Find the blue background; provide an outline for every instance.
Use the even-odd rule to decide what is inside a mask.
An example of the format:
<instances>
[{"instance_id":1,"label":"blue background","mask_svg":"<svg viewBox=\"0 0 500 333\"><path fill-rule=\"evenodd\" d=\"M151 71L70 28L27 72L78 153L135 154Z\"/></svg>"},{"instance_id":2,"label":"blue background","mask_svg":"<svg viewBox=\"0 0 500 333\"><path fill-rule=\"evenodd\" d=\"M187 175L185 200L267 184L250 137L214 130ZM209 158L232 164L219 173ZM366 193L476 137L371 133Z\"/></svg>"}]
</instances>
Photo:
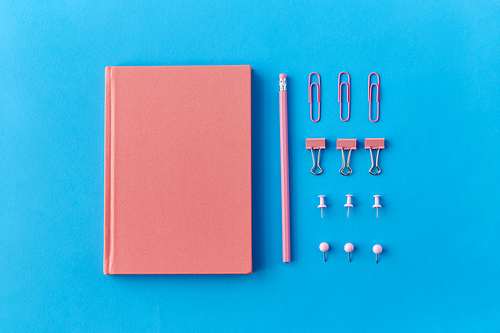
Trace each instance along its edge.
<instances>
[{"instance_id":1,"label":"blue background","mask_svg":"<svg viewBox=\"0 0 500 333\"><path fill-rule=\"evenodd\" d=\"M284 332L345 331L354 332L460 332L500 330L499 170L500 86L500 7L498 2L448 1L439 2L359 1L226 1L207 3L196 1L54 1L1 1L0 5L0 331L210 332L261 331ZM104 150L104 68L108 65L223 65L248 63L253 69L253 200L254 274L242 276L106 276L102 274ZM278 73L288 74L291 200L293 263L281 263L281 221L278 97ZM322 75L322 119L317 125L309 120L307 77L314 70ZM367 75L375 70L381 76L381 117L376 125L368 121ZM342 70L351 73L351 120L346 123L340 122L336 78ZM337 172L341 165L340 152L334 149L336 138L358 138L358 149L350 160L355 174L345 178ZM312 162L303 142L308 137L326 137L328 146L322 155L323 175L313 177L309 172ZM381 176L369 176L370 158L362 143L365 137L385 137L388 144L380 156ZM371 248L376 242L385 247L377 266ZM355 195L349 220L343 207L348 193ZM351 264L342 248L347 241L356 245ZM376 220L372 195L381 194L380 218ZM320 218L318 194L326 194L325 219ZM325 264L318 246L322 240L331 244Z\"/></svg>"}]
</instances>

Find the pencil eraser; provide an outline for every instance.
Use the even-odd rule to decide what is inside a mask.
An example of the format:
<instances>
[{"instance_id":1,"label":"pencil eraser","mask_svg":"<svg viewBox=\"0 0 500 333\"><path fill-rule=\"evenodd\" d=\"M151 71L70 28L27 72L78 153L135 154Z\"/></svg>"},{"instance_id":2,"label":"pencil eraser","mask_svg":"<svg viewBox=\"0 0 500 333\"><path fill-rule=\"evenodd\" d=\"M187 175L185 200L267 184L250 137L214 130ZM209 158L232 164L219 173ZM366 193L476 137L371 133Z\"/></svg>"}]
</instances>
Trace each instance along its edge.
<instances>
[{"instance_id":1,"label":"pencil eraser","mask_svg":"<svg viewBox=\"0 0 500 333\"><path fill-rule=\"evenodd\" d=\"M280 79L285 78L286 78L286 74L280 74L279 77Z\"/></svg>"}]
</instances>

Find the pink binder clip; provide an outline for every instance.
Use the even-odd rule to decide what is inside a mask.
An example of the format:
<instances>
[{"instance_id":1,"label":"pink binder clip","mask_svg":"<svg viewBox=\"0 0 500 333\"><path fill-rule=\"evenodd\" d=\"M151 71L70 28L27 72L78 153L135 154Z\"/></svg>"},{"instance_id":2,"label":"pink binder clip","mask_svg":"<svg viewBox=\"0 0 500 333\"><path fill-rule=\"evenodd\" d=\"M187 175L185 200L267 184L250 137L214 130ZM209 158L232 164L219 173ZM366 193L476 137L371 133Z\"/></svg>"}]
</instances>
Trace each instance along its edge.
<instances>
[{"instance_id":1,"label":"pink binder clip","mask_svg":"<svg viewBox=\"0 0 500 333\"><path fill-rule=\"evenodd\" d=\"M381 173L381 169L378 165L379 153L381 149L385 149L385 139L383 138L365 138L365 149L370 149L371 161L372 164L370 170L369 168L369 173L373 175L377 175ZM377 154L375 166L374 163L373 158L372 149L377 149ZM372 170L374 166L378 169L378 173L373 173Z\"/></svg>"},{"instance_id":2,"label":"pink binder clip","mask_svg":"<svg viewBox=\"0 0 500 333\"><path fill-rule=\"evenodd\" d=\"M340 118L343 122L347 122L350 118L350 75L346 72L342 72L339 74L338 81L338 99L340 106ZM346 84L347 92L348 113L347 119L343 119L342 112L342 86ZM342 74L346 74L348 78L348 82L341 82L341 78Z\"/></svg>"},{"instance_id":3,"label":"pink binder clip","mask_svg":"<svg viewBox=\"0 0 500 333\"><path fill-rule=\"evenodd\" d=\"M369 118L371 122L378 122L380 113L380 103L379 99L380 93L380 78L378 74L374 72L369 75L368 80L368 92L369 112ZM376 100L377 104L377 117L374 121L372 118L372 113L371 109L372 103L372 87L376 85L377 91L377 96ZM371 78L372 74L377 76L377 83L370 83Z\"/></svg>"},{"instance_id":4,"label":"pink binder clip","mask_svg":"<svg viewBox=\"0 0 500 333\"><path fill-rule=\"evenodd\" d=\"M313 168L309 171L314 175L320 175L323 171L321 167L320 166L320 155L321 149L325 149L326 147L326 142L325 138L312 138L310 139L306 139L306 149L310 149L311 151L313 163ZM313 150L317 149L318 150L318 154L317 163L316 163L313 151ZM314 169L317 167L320 171L317 173L314 172Z\"/></svg>"},{"instance_id":5,"label":"pink binder clip","mask_svg":"<svg viewBox=\"0 0 500 333\"><path fill-rule=\"evenodd\" d=\"M320 121L321 115L321 79L319 74L315 72L311 72L309 76L309 95L310 113L310 117L311 121L316 122ZM318 116L316 120L313 117L313 99L312 95L313 95L312 91L314 85L316 85L317 91L318 112ZM318 83L314 82L311 82L311 76L315 74L318 78Z\"/></svg>"},{"instance_id":6,"label":"pink binder clip","mask_svg":"<svg viewBox=\"0 0 500 333\"><path fill-rule=\"evenodd\" d=\"M337 150L341 150L342 154L342 166L340 170L339 171L342 175L347 176L351 174L352 173L352 169L350 167L350 158L352 150L356 150L357 140L355 139L337 139ZM345 161L344 150L349 150L348 158L347 159L347 164ZM343 170L346 166L349 171L348 173L344 173Z\"/></svg>"}]
</instances>

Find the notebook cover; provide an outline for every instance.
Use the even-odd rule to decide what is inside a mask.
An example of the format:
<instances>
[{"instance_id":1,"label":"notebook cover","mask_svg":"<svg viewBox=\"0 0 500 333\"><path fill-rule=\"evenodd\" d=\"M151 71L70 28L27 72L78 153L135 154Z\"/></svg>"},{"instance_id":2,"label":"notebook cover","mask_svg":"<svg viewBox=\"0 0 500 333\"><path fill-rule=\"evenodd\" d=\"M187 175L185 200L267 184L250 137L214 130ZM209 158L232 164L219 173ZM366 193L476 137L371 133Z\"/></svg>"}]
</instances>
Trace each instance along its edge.
<instances>
[{"instance_id":1,"label":"notebook cover","mask_svg":"<svg viewBox=\"0 0 500 333\"><path fill-rule=\"evenodd\" d=\"M105 136L105 207L104 230L104 274L252 274L251 109L251 66L196 66L176 67L157 67L106 67Z\"/></svg>"}]
</instances>

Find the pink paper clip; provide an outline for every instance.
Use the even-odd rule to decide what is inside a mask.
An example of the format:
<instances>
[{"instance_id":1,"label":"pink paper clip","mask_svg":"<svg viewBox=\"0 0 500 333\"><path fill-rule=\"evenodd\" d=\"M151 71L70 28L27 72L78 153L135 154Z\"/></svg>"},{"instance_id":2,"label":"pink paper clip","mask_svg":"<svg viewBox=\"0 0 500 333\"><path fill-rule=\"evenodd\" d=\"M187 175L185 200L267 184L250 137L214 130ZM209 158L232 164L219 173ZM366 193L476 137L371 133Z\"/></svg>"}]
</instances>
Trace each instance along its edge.
<instances>
[{"instance_id":1,"label":"pink paper clip","mask_svg":"<svg viewBox=\"0 0 500 333\"><path fill-rule=\"evenodd\" d=\"M365 149L370 149L371 161L372 164L370 170L369 168L369 173L373 175L377 175L381 173L381 169L378 165L379 153L381 149L385 149L385 139L383 138L365 138ZM372 150L373 149L377 149L377 151L376 164L374 165ZM374 166L378 169L378 173L373 173L372 170Z\"/></svg>"},{"instance_id":2,"label":"pink paper clip","mask_svg":"<svg viewBox=\"0 0 500 333\"><path fill-rule=\"evenodd\" d=\"M339 74L338 81L338 99L340 106L340 118L343 122L347 122L350 118L350 75L346 72L342 72ZM348 113L347 119L343 119L342 112L342 86L346 84L347 92ZM346 74L348 78L348 82L341 82L341 78L342 74Z\"/></svg>"},{"instance_id":3,"label":"pink paper clip","mask_svg":"<svg viewBox=\"0 0 500 333\"><path fill-rule=\"evenodd\" d=\"M369 112L369 118L371 122L378 122L380 114L380 103L379 99L380 93L380 78L378 74L374 72L369 75L368 80L368 92ZM374 121L372 118L372 113L371 109L372 103L372 89L373 85L377 87L377 100L376 98L377 106L377 117ZM377 83L370 83L371 78L372 74L377 76Z\"/></svg>"},{"instance_id":4,"label":"pink paper clip","mask_svg":"<svg viewBox=\"0 0 500 333\"><path fill-rule=\"evenodd\" d=\"M350 158L352 150L356 150L357 143L357 139L337 139L337 150L341 150L342 154L342 167L339 171L342 175L347 176L351 174L352 174L352 170L350 167ZM348 158L347 159L347 163L345 162L344 151L345 150L349 150ZM344 173L343 170L346 166L349 171L348 173Z\"/></svg>"},{"instance_id":5,"label":"pink paper clip","mask_svg":"<svg viewBox=\"0 0 500 333\"><path fill-rule=\"evenodd\" d=\"M325 149L326 147L326 142L325 138L313 138L311 139L306 139L306 149L310 149L311 151L313 163L313 168L309 171L314 175L320 175L323 171L321 167L320 166L320 155L321 149ZM318 154L317 163L316 163L313 151L313 150L317 149L318 150ZM321 171L315 174L314 170L316 167Z\"/></svg>"},{"instance_id":6,"label":"pink paper clip","mask_svg":"<svg viewBox=\"0 0 500 333\"><path fill-rule=\"evenodd\" d=\"M311 121L316 122L320 121L321 115L321 79L319 74L315 72L312 72L309 76L309 95L310 113L310 117ZM314 85L316 85L317 91L318 112L318 116L316 120L314 120L313 115L313 99L312 95L313 95L312 91ZM318 83L315 82L311 82L311 76L315 74L318 78Z\"/></svg>"}]
</instances>

